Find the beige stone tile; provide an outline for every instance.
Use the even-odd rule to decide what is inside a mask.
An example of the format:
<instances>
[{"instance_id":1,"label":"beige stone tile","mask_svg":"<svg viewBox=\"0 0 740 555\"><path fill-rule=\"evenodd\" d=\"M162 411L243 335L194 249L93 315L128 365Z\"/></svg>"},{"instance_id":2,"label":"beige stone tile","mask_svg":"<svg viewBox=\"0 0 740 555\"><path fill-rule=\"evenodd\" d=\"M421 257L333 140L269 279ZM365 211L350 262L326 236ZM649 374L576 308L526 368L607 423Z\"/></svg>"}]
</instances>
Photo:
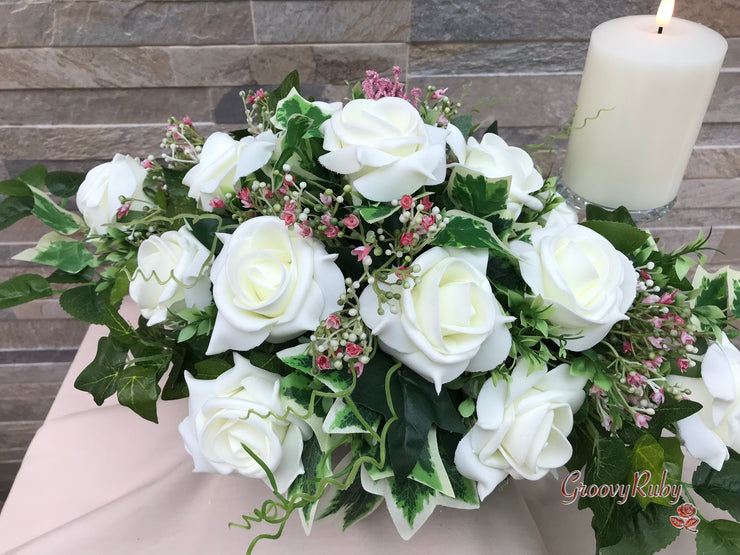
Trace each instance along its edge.
<instances>
[{"instance_id":1,"label":"beige stone tile","mask_svg":"<svg viewBox=\"0 0 740 555\"><path fill-rule=\"evenodd\" d=\"M33 363L0 364L0 384L10 384L36 382L61 383L66 375L69 368L69 363L65 362L39 362Z\"/></svg>"},{"instance_id":2,"label":"beige stone tile","mask_svg":"<svg viewBox=\"0 0 740 555\"><path fill-rule=\"evenodd\" d=\"M740 4L735 0L703 0L700 2L677 2L674 11L675 16L697 22L709 27L726 37L740 37Z\"/></svg>"},{"instance_id":3,"label":"beige stone tile","mask_svg":"<svg viewBox=\"0 0 740 555\"><path fill-rule=\"evenodd\" d=\"M251 85L278 84L292 69L299 69L306 82L342 84L345 79L362 78L366 69L389 70L394 65L406 65L408 46L404 43L381 44L254 46L173 46L46 48L8 49L0 50L0 66L5 69L0 74L0 89L192 87L247 86Z\"/></svg>"},{"instance_id":4,"label":"beige stone tile","mask_svg":"<svg viewBox=\"0 0 740 555\"><path fill-rule=\"evenodd\" d=\"M360 42L404 42L410 39L411 0L375 0L371 2L359 0L310 0L272 1L252 0L252 6L256 43L316 43L339 42L349 43Z\"/></svg>"},{"instance_id":5,"label":"beige stone tile","mask_svg":"<svg viewBox=\"0 0 740 555\"><path fill-rule=\"evenodd\" d=\"M88 327L86 323L65 318L64 319L26 320L0 320L0 350L43 349L52 349L66 347L78 347Z\"/></svg>"}]
</instances>

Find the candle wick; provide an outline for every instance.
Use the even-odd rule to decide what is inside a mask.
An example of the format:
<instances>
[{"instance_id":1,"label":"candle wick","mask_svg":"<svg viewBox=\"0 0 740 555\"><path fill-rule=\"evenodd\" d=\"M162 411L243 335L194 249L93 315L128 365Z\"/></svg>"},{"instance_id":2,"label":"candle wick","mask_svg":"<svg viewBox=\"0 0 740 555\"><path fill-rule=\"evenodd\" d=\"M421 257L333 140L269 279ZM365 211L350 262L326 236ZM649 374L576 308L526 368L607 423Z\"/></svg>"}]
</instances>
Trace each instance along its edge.
<instances>
[{"instance_id":1,"label":"candle wick","mask_svg":"<svg viewBox=\"0 0 740 555\"><path fill-rule=\"evenodd\" d=\"M663 26L659 26L658 29L658 34L662 34L663 30Z\"/></svg>"}]
</instances>

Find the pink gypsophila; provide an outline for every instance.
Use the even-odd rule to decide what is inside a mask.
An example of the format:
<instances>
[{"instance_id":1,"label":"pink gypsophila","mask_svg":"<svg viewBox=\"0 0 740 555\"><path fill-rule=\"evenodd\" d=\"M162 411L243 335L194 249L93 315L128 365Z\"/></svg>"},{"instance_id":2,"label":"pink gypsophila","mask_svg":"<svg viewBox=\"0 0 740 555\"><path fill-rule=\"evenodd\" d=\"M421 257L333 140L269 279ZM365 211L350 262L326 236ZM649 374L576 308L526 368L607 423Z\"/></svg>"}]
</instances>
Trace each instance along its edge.
<instances>
[{"instance_id":1,"label":"pink gypsophila","mask_svg":"<svg viewBox=\"0 0 740 555\"><path fill-rule=\"evenodd\" d=\"M253 204L251 200L251 192L248 188L243 188L236 193L237 198L241 201L243 208L253 208Z\"/></svg>"},{"instance_id":2,"label":"pink gypsophila","mask_svg":"<svg viewBox=\"0 0 740 555\"><path fill-rule=\"evenodd\" d=\"M413 198L409 195L403 195L400 200L399 203L404 210L409 210L413 207L414 203Z\"/></svg>"},{"instance_id":3,"label":"pink gypsophila","mask_svg":"<svg viewBox=\"0 0 740 555\"><path fill-rule=\"evenodd\" d=\"M328 358L326 355L318 355L315 360L317 367L321 370L325 370L330 368L330 366Z\"/></svg>"},{"instance_id":4,"label":"pink gypsophila","mask_svg":"<svg viewBox=\"0 0 740 555\"><path fill-rule=\"evenodd\" d=\"M363 353L363 349L361 346L354 343L348 342L345 348L346 353L349 357L354 358L359 356Z\"/></svg>"},{"instance_id":5,"label":"pink gypsophila","mask_svg":"<svg viewBox=\"0 0 740 555\"><path fill-rule=\"evenodd\" d=\"M367 257L371 250L372 250L370 246L361 246L363 247L358 247L352 250L351 254L355 255L358 257L358 261L362 261L363 259Z\"/></svg>"},{"instance_id":6,"label":"pink gypsophila","mask_svg":"<svg viewBox=\"0 0 740 555\"><path fill-rule=\"evenodd\" d=\"M299 235L305 238L309 238L313 236L313 229L308 225L304 223L298 223L297 226L299 231Z\"/></svg>"},{"instance_id":7,"label":"pink gypsophila","mask_svg":"<svg viewBox=\"0 0 740 555\"><path fill-rule=\"evenodd\" d=\"M337 315L333 314L327 318L326 323L326 327L329 329L339 329L340 327L340 319Z\"/></svg>"},{"instance_id":8,"label":"pink gypsophila","mask_svg":"<svg viewBox=\"0 0 740 555\"><path fill-rule=\"evenodd\" d=\"M358 217L353 214L349 216L348 216L343 219L343 223L347 228L352 229L356 228L359 224L360 223Z\"/></svg>"},{"instance_id":9,"label":"pink gypsophila","mask_svg":"<svg viewBox=\"0 0 740 555\"><path fill-rule=\"evenodd\" d=\"M337 226L333 225L328 225L326 230L325 231L325 236L329 238L333 238L337 237L339 233L339 229Z\"/></svg>"},{"instance_id":10,"label":"pink gypsophila","mask_svg":"<svg viewBox=\"0 0 740 555\"><path fill-rule=\"evenodd\" d=\"M638 427L644 428L648 428L648 423L651 419L651 417L647 415L640 413L635 413L634 418L636 423Z\"/></svg>"},{"instance_id":11,"label":"pink gypsophila","mask_svg":"<svg viewBox=\"0 0 740 555\"><path fill-rule=\"evenodd\" d=\"M125 216L129 213L131 207L131 203L127 203L120 206L117 211L117 218L120 219Z\"/></svg>"},{"instance_id":12,"label":"pink gypsophila","mask_svg":"<svg viewBox=\"0 0 740 555\"><path fill-rule=\"evenodd\" d=\"M682 373L686 372L690 366L690 361L684 358L680 358L676 360L679 368Z\"/></svg>"},{"instance_id":13,"label":"pink gypsophila","mask_svg":"<svg viewBox=\"0 0 740 555\"><path fill-rule=\"evenodd\" d=\"M400 240L400 245L403 246L410 246L414 244L415 240L414 234L412 233L405 233L401 235Z\"/></svg>"},{"instance_id":14,"label":"pink gypsophila","mask_svg":"<svg viewBox=\"0 0 740 555\"><path fill-rule=\"evenodd\" d=\"M357 378L359 378L362 374L364 370L364 363L360 362L361 361L356 361L353 366Z\"/></svg>"},{"instance_id":15,"label":"pink gypsophila","mask_svg":"<svg viewBox=\"0 0 740 555\"><path fill-rule=\"evenodd\" d=\"M225 203L223 199L217 198L215 198L210 201L209 205L213 208L221 209L225 208Z\"/></svg>"}]
</instances>

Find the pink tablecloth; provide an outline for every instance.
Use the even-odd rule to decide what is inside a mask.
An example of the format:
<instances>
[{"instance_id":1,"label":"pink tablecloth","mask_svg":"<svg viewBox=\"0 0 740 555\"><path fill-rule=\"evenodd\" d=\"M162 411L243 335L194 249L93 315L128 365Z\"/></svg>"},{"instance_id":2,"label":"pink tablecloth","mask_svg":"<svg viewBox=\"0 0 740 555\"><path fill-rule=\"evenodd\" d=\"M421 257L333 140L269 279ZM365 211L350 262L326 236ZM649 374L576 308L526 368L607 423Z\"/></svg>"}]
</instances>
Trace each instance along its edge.
<instances>
[{"instance_id":1,"label":"pink tablecloth","mask_svg":"<svg viewBox=\"0 0 740 555\"><path fill-rule=\"evenodd\" d=\"M176 427L188 410L186 401L160 403L158 425L144 421L129 410L110 401L97 408L89 395L73 389L74 378L93 357L97 340L103 328L91 327L44 424L33 440L0 517L0 553L27 554L242 554L256 532L227 527L263 502L270 492L262 482L235 476L192 473L192 461L184 450ZM331 519L316 522L311 537L306 537L296 514L291 520L279 542L262 541L254 553L288 553L317 554L326 552L400 554L548 553L561 554L594 553L594 542L589 524L589 513L561 504L560 481L554 477L536 482L512 481L493 492L476 512L438 508L419 532L409 541L400 540L384 506L360 523L342 534L339 522ZM680 542L671 547L670 553L693 553L693 537L684 531Z\"/></svg>"}]
</instances>

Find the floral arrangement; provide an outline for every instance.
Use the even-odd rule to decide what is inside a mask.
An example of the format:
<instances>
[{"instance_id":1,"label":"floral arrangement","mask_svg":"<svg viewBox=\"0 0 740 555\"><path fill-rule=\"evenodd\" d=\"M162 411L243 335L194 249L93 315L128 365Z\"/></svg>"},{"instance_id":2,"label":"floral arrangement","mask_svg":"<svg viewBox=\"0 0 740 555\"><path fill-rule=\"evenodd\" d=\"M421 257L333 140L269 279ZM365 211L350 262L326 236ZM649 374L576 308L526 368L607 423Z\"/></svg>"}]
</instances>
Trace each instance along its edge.
<instances>
[{"instance_id":1,"label":"floral arrangement","mask_svg":"<svg viewBox=\"0 0 740 555\"><path fill-rule=\"evenodd\" d=\"M740 517L740 353L729 339L738 335L730 324L740 310L740 273L727 269L711 275L698 266L691 282L686 278L707 241L702 238L673 252L664 252L650 234L635 227L626 210L607 211L590 206L584 223L564 204L552 178L544 179L525 150L507 145L492 126L482 132L441 89L406 91L397 67L392 80L372 72L350 91L351 100L329 104L302 98L295 71L275 90L244 93L246 129L202 137L188 118L169 121L159 160L118 155L84 175L35 167L0 185L2 227L31 214L52 228L35 247L16 256L56 268L48 275L24 274L0 284L1 309L52 295L64 283L59 302L73 317L111 329L74 384L100 404L111 395L144 418L157 422L157 401L189 397L189 415L178 427L197 472L237 473L266 482L268 502L243 517L242 527L267 519L281 530L296 511L308 532L314 519L338 512L346 528L384 503L403 539L413 536L437 505L473 510L506 479L537 480L565 465L580 508L590 508L597 546L627 553L659 551L684 530L695 531L699 552L734 552L740 543L740 526L733 520L708 520L695 510L693 494ZM140 309L138 325L132 327L118 312L127 294ZM690 483L684 482L682 445L701 462ZM81 217L65 206L75 196ZM328 498L327 509L317 513L320 499Z\"/></svg>"}]
</instances>

